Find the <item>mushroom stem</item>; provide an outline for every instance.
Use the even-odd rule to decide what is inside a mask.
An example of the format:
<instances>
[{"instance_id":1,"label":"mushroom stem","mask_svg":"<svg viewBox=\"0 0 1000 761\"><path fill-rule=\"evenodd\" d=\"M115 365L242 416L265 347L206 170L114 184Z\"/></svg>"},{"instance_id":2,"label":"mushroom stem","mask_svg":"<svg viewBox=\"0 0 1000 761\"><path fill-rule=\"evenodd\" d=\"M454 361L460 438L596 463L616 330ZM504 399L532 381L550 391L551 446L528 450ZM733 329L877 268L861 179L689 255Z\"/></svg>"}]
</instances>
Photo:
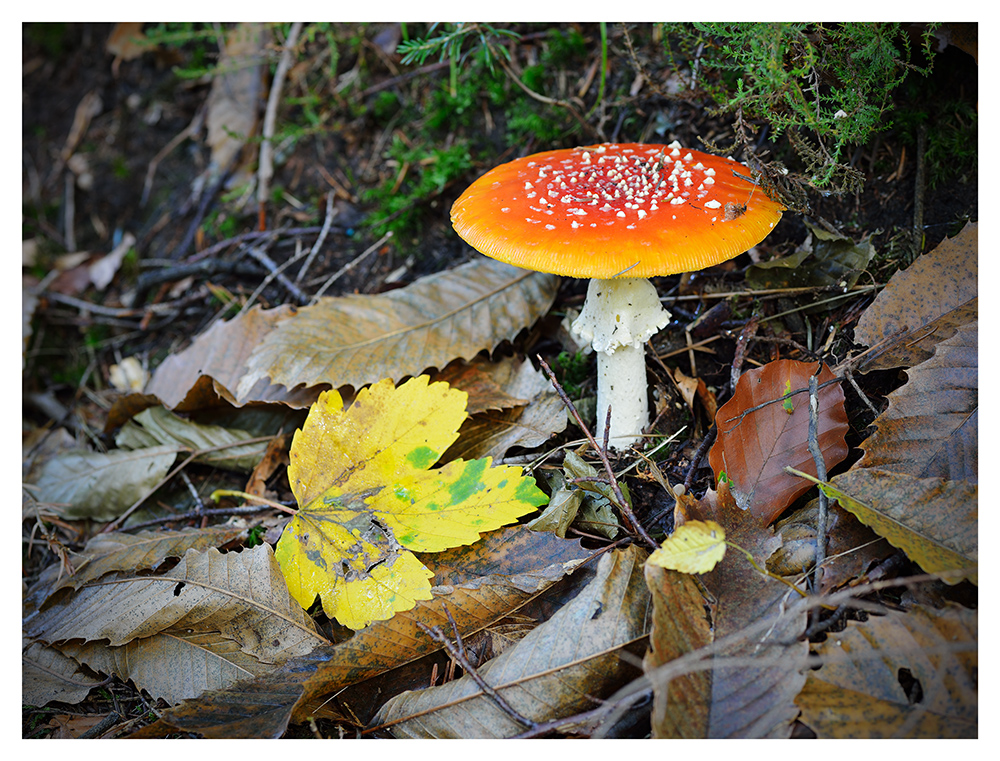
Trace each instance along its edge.
<instances>
[{"instance_id":1,"label":"mushroom stem","mask_svg":"<svg viewBox=\"0 0 1000 761\"><path fill-rule=\"evenodd\" d=\"M596 440L603 441L607 408L611 407L611 423L609 431L609 448L624 449L640 439L643 427L648 424L647 384L643 344L669 322L669 313L661 305L655 288L647 278L621 278L609 280L591 280L582 312L572 326L573 332L590 343L598 354L598 387Z\"/></svg>"}]
</instances>

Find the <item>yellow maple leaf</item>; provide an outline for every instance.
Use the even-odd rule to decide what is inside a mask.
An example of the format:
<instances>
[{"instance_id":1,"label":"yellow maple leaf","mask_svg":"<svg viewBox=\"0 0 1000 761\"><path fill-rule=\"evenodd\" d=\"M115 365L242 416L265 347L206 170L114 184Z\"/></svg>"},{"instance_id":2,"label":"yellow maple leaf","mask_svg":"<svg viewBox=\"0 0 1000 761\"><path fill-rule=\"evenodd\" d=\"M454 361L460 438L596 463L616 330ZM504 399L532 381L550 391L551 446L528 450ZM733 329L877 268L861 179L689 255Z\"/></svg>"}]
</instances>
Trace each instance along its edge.
<instances>
[{"instance_id":1,"label":"yellow maple leaf","mask_svg":"<svg viewBox=\"0 0 1000 761\"><path fill-rule=\"evenodd\" d=\"M491 458L452 461L437 469L430 469L458 436L457 430L466 417L466 393L420 375L395 388L389 378L360 391L348 410L337 390L325 391L311 408L302 429L295 433L290 451L289 480L300 510L284 530L275 553L292 596L307 609L319 594L326 615L355 630L414 607L419 599L431 599L430 573L410 551L435 552L477 541L482 533L515 521L547 501L546 495L516 466L491 466Z\"/></svg>"},{"instance_id":2,"label":"yellow maple leaf","mask_svg":"<svg viewBox=\"0 0 1000 761\"><path fill-rule=\"evenodd\" d=\"M688 574L700 574L710 572L724 556L726 547L724 529L713 521L689 521L678 527L647 560L647 563Z\"/></svg>"}]
</instances>

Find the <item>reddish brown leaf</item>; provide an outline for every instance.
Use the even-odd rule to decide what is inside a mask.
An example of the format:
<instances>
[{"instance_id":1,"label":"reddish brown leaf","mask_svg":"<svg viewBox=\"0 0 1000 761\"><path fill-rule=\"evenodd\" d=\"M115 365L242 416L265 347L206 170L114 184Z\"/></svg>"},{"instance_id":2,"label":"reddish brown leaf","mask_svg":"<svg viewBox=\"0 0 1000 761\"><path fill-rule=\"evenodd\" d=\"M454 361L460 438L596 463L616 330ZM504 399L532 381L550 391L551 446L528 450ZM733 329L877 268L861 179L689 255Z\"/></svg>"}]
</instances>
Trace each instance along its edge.
<instances>
[{"instance_id":1,"label":"reddish brown leaf","mask_svg":"<svg viewBox=\"0 0 1000 761\"><path fill-rule=\"evenodd\" d=\"M808 448L809 401L808 389L809 377L816 372L817 364L788 360L780 360L746 372L740 378L733 397L715 415L719 435L708 456L717 478L724 472L739 507L752 513L761 525L768 525L795 499L810 488L811 484L784 471L786 465L814 475L817 470ZM848 428L843 391L837 383L819 389L818 443L828 469L843 460L849 452L844 438ZM835 377L825 365L817 378L819 386Z\"/></svg>"}]
</instances>

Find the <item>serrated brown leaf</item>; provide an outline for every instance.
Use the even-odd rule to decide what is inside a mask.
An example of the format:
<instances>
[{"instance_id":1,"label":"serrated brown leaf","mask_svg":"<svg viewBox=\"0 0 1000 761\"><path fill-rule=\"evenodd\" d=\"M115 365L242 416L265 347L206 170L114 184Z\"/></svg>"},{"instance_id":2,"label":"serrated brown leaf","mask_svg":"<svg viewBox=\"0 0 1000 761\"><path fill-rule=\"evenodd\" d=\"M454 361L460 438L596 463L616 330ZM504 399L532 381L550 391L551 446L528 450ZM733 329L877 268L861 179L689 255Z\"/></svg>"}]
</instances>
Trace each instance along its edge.
<instances>
[{"instance_id":1,"label":"serrated brown leaf","mask_svg":"<svg viewBox=\"0 0 1000 761\"><path fill-rule=\"evenodd\" d=\"M953 336L937 344L932 357L907 370L908 383L888 395L888 409L874 421L875 432L861 445L866 452L856 467L889 470L922 478L937 477L974 483L978 482L978 320L959 327Z\"/></svg>"},{"instance_id":2,"label":"serrated brown leaf","mask_svg":"<svg viewBox=\"0 0 1000 761\"><path fill-rule=\"evenodd\" d=\"M116 571L132 571L155 570L166 558L173 557L181 558L190 549L203 551L211 547L219 547L244 535L245 529L228 526L218 526L201 529L188 529L180 531L144 531L133 534L118 532L98 534L88 542L80 556L74 573L63 578L52 587L52 592L70 586L75 589L108 573Z\"/></svg>"},{"instance_id":3,"label":"serrated brown leaf","mask_svg":"<svg viewBox=\"0 0 1000 761\"><path fill-rule=\"evenodd\" d=\"M730 483L730 489L740 508L751 512L762 525L767 525L799 496L810 488L811 484L785 472L786 465L811 474L816 474L816 467L808 448L809 404L809 377L817 371L817 364L786 360L780 360L746 372L739 379L733 397L719 409L716 416L717 438L709 453L710 464L717 478L724 472ZM843 390L835 383L819 389L818 444L828 470L845 458L848 451L845 439L848 427ZM817 378L819 386L834 378L832 371L824 365Z\"/></svg>"},{"instance_id":4,"label":"serrated brown leaf","mask_svg":"<svg viewBox=\"0 0 1000 761\"><path fill-rule=\"evenodd\" d=\"M446 452L443 459L475 459L488 456L500 461L511 447L518 446L528 448L540 446L557 433L565 429L568 420L565 407L545 377L526 360L507 358L485 368L499 388L509 396L525 399L521 405L500 410L484 410L466 420L461 427L458 440Z\"/></svg>"},{"instance_id":5,"label":"serrated brown leaf","mask_svg":"<svg viewBox=\"0 0 1000 761\"><path fill-rule=\"evenodd\" d=\"M22 703L28 705L43 706L52 701L74 704L82 701L93 687L101 683L101 679L84 674L81 670L78 662L55 648L40 642L27 642L22 645Z\"/></svg>"},{"instance_id":6,"label":"serrated brown leaf","mask_svg":"<svg viewBox=\"0 0 1000 761\"><path fill-rule=\"evenodd\" d=\"M476 578L494 575L515 577L521 574L529 574L555 563L561 564L566 569L572 568L573 564L591 556L594 551L583 548L579 539L564 539L547 532L534 531L523 525L505 526L485 535L481 540L471 545L457 547L438 553L420 555L420 559L434 574L434 586L457 586L471 581Z\"/></svg>"},{"instance_id":7,"label":"serrated brown leaf","mask_svg":"<svg viewBox=\"0 0 1000 761\"><path fill-rule=\"evenodd\" d=\"M649 633L650 599L642 571L646 553L635 546L605 554L599 561L596 578L548 621L537 627L513 647L479 668L479 675L522 715L537 722L565 717L594 707L595 702L626 682L633 670L620 655L621 650ZM386 727L397 737L470 738L496 738L516 736L525 729L487 697L470 677L466 676L437 687L399 695L386 703L371 724Z\"/></svg>"},{"instance_id":8,"label":"serrated brown leaf","mask_svg":"<svg viewBox=\"0 0 1000 761\"><path fill-rule=\"evenodd\" d=\"M202 631L218 631L264 662L277 663L308 651L326 641L316 630L314 624L290 596L269 545L261 545L256 548L223 555L212 547L204 552L189 549L176 567L162 575L133 577L115 573L84 585L70 599L60 599L24 623L27 635L50 643L72 640L107 640L114 647L138 638L150 637L172 627L185 627Z\"/></svg>"},{"instance_id":9,"label":"serrated brown leaf","mask_svg":"<svg viewBox=\"0 0 1000 761\"><path fill-rule=\"evenodd\" d=\"M832 479L830 485L820 486L824 491L890 543L906 552L907 556L929 573L951 572L941 577L946 583L955 584L965 577L978 584L978 489L976 485L961 481L949 481L938 478L920 478L887 471L855 468Z\"/></svg>"},{"instance_id":10,"label":"serrated brown leaf","mask_svg":"<svg viewBox=\"0 0 1000 761\"><path fill-rule=\"evenodd\" d=\"M855 330L855 341L879 349L859 367L862 372L901 366L911 367L930 357L937 343L952 336L959 326L978 317L978 225L970 222L956 237L944 240L935 250L921 256L905 270L898 271L859 320Z\"/></svg>"},{"instance_id":11,"label":"serrated brown leaf","mask_svg":"<svg viewBox=\"0 0 1000 761\"><path fill-rule=\"evenodd\" d=\"M160 720L134 736L155 737L178 731L194 732L209 738L279 737L291 723L305 721L311 714L311 706L344 687L379 675L439 650L440 646L421 630L419 624L451 628L444 606L452 615L463 637L472 635L499 621L540 595L576 565L576 560L569 563L554 563L543 569L510 577L495 575L476 578L464 584L435 588L433 600L417 602L415 609L398 613L389 620L376 622L340 644L317 647L306 655L289 661L276 671L254 680L243 681L226 690L213 691L164 712Z\"/></svg>"},{"instance_id":12,"label":"serrated brown leaf","mask_svg":"<svg viewBox=\"0 0 1000 761\"><path fill-rule=\"evenodd\" d=\"M155 699L163 699L172 704L195 697L208 690L227 687L243 679L268 673L278 668L275 663L266 663L241 649L239 643L216 632L181 627L167 629L152 636L133 640L121 646L109 646L102 642L73 642L60 644L60 649L93 670L105 674L113 674L123 681L131 680L136 687L146 691Z\"/></svg>"},{"instance_id":13,"label":"serrated brown leaf","mask_svg":"<svg viewBox=\"0 0 1000 761\"><path fill-rule=\"evenodd\" d=\"M952 604L941 611L916 605L907 612L887 611L881 616L870 616L866 622L849 622L847 630L829 636L816 650L823 662L821 669L809 671L807 683L795 702L803 709L802 721L822 738L978 738L978 613ZM904 671L919 684L920 700L910 700L900 680Z\"/></svg>"},{"instance_id":14,"label":"serrated brown leaf","mask_svg":"<svg viewBox=\"0 0 1000 761\"><path fill-rule=\"evenodd\" d=\"M324 385L360 387L387 377L397 381L431 367L443 368L455 358L470 359L483 349L491 349L503 340L511 338L545 314L554 299L559 278L519 269L482 256L454 269L420 279L405 288L378 295L352 295L323 299L279 323L254 350L236 392L240 397L264 379L287 387Z\"/></svg>"},{"instance_id":15,"label":"serrated brown leaf","mask_svg":"<svg viewBox=\"0 0 1000 761\"><path fill-rule=\"evenodd\" d=\"M282 403L295 408L309 407L322 389L289 389L271 384L264 379L237 398L236 390L246 371L246 362L255 348L274 328L277 323L295 314L295 307L284 305L270 310L255 307L228 321L214 323L207 331L196 337L188 348L170 355L155 370L143 394L128 395L117 401L109 413L108 427L113 428L122 424L153 400L159 400L168 408L181 413L226 404L242 406L251 402L269 402Z\"/></svg>"}]
</instances>

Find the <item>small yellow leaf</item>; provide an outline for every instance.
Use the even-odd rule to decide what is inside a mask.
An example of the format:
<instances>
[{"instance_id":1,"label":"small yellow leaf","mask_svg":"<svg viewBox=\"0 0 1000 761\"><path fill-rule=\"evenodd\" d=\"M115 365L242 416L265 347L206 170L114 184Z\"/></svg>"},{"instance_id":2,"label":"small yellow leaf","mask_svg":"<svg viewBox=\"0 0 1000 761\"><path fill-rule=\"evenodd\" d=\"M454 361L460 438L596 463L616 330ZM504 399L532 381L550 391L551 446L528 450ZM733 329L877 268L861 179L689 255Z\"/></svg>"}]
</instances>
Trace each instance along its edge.
<instances>
[{"instance_id":1,"label":"small yellow leaf","mask_svg":"<svg viewBox=\"0 0 1000 761\"><path fill-rule=\"evenodd\" d=\"M720 525L712 521L689 521L681 526L662 543L661 547L652 553L648 559L648 563L668 569L690 574L700 574L710 572L725 554L725 531Z\"/></svg>"},{"instance_id":2,"label":"small yellow leaf","mask_svg":"<svg viewBox=\"0 0 1000 761\"><path fill-rule=\"evenodd\" d=\"M469 461L455 460L436 470L429 469L457 437L457 431L465 417L466 394L420 375L396 389L388 378L361 392L347 411L337 391L324 392L313 406L302 429L295 434L290 452L289 481L301 508L283 532L275 553L292 595L307 609L319 594L326 615L355 630L414 607L418 600L431 599L430 573L410 551L435 552L477 541L482 533L514 521L548 500L531 479L523 476L520 468L508 466L491 467L491 458Z\"/></svg>"}]
</instances>

